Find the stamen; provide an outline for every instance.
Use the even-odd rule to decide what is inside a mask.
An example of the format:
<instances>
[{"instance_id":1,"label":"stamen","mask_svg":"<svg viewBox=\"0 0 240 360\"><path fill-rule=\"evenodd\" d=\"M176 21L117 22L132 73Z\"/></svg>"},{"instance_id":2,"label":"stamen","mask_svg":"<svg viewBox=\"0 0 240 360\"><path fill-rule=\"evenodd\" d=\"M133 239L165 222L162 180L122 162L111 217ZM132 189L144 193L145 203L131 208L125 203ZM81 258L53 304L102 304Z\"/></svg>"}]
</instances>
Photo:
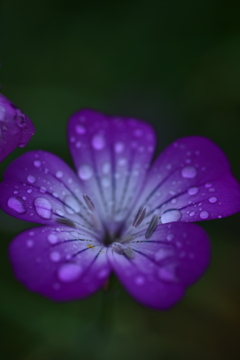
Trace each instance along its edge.
<instances>
[{"instance_id":1,"label":"stamen","mask_svg":"<svg viewBox=\"0 0 240 360\"><path fill-rule=\"evenodd\" d=\"M148 239L149 239L155 230L157 226L159 220L159 216L157 215L153 215L153 216L148 226L147 230L145 234L145 238Z\"/></svg>"},{"instance_id":2,"label":"stamen","mask_svg":"<svg viewBox=\"0 0 240 360\"><path fill-rule=\"evenodd\" d=\"M122 243L126 243L136 238L134 237L136 236L131 235L127 235L119 239L119 242Z\"/></svg>"},{"instance_id":3,"label":"stamen","mask_svg":"<svg viewBox=\"0 0 240 360\"><path fill-rule=\"evenodd\" d=\"M100 229L100 224L98 220L94 214L93 213L89 213L89 215L91 219L93 225L97 230Z\"/></svg>"},{"instance_id":4,"label":"stamen","mask_svg":"<svg viewBox=\"0 0 240 360\"><path fill-rule=\"evenodd\" d=\"M93 212L95 210L95 206L93 202L89 197L88 195L84 194L83 193L83 198L86 204L89 209L89 210Z\"/></svg>"},{"instance_id":5,"label":"stamen","mask_svg":"<svg viewBox=\"0 0 240 360\"><path fill-rule=\"evenodd\" d=\"M112 246L114 252L116 252L116 253L121 255L125 255L127 258L132 259L136 256L135 255L132 249L133 248L123 246L119 243L114 243Z\"/></svg>"},{"instance_id":6,"label":"stamen","mask_svg":"<svg viewBox=\"0 0 240 360\"><path fill-rule=\"evenodd\" d=\"M124 255L128 258L131 259L133 259L135 256L133 249L129 247L127 247L127 248L123 250Z\"/></svg>"},{"instance_id":7,"label":"stamen","mask_svg":"<svg viewBox=\"0 0 240 360\"><path fill-rule=\"evenodd\" d=\"M56 218L56 222L60 223L60 224L75 228L76 228L76 227L75 223L71 220L67 218Z\"/></svg>"},{"instance_id":8,"label":"stamen","mask_svg":"<svg viewBox=\"0 0 240 360\"><path fill-rule=\"evenodd\" d=\"M146 207L141 206L138 211L133 221L132 226L137 228L141 223L145 217L146 215Z\"/></svg>"}]
</instances>

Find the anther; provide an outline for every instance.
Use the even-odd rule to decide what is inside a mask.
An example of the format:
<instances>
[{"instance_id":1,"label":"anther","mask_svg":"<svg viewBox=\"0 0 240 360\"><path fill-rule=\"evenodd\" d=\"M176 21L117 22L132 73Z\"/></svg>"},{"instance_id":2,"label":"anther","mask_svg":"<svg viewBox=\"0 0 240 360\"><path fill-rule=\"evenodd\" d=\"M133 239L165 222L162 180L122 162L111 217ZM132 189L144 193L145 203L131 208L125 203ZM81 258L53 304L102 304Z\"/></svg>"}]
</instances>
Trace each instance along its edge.
<instances>
[{"instance_id":1,"label":"anther","mask_svg":"<svg viewBox=\"0 0 240 360\"><path fill-rule=\"evenodd\" d=\"M159 216L157 215L153 215L153 216L148 226L147 230L145 234L145 238L148 239L149 239L155 230L157 226L159 220Z\"/></svg>"},{"instance_id":2,"label":"anther","mask_svg":"<svg viewBox=\"0 0 240 360\"><path fill-rule=\"evenodd\" d=\"M133 221L132 226L137 228L141 223L145 217L146 215L146 207L141 206L138 211Z\"/></svg>"},{"instance_id":3,"label":"anther","mask_svg":"<svg viewBox=\"0 0 240 360\"><path fill-rule=\"evenodd\" d=\"M135 239L136 236L131 235L127 235L119 239L119 242L122 243L126 243L134 239Z\"/></svg>"},{"instance_id":4,"label":"anther","mask_svg":"<svg viewBox=\"0 0 240 360\"><path fill-rule=\"evenodd\" d=\"M83 198L89 210L93 212L95 209L94 203L92 201L89 197L88 195L84 194L83 193Z\"/></svg>"},{"instance_id":5,"label":"anther","mask_svg":"<svg viewBox=\"0 0 240 360\"><path fill-rule=\"evenodd\" d=\"M71 220L67 218L56 218L56 221L61 224L64 225L71 227L76 228L76 227L75 223Z\"/></svg>"},{"instance_id":6,"label":"anther","mask_svg":"<svg viewBox=\"0 0 240 360\"><path fill-rule=\"evenodd\" d=\"M132 259L136 256L135 255L133 249L129 247L126 247L122 245L119 243L114 243L112 246L114 252L118 253L116 254L125 255L127 258Z\"/></svg>"}]
</instances>

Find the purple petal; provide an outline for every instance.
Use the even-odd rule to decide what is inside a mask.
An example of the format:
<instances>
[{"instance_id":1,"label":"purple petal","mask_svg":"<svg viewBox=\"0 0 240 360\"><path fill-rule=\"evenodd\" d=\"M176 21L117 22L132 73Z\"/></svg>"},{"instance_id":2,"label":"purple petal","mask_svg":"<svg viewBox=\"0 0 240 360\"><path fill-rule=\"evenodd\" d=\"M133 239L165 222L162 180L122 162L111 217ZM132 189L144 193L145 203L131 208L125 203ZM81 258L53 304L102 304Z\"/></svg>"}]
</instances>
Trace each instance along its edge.
<instances>
[{"instance_id":1,"label":"purple petal","mask_svg":"<svg viewBox=\"0 0 240 360\"><path fill-rule=\"evenodd\" d=\"M157 159L150 170L142 195L137 206L143 205L147 207L147 213L146 222L155 214L158 214L161 218L162 223L177 221L198 221L225 217L240 211L240 186L231 174L229 162L224 154L216 145L206 138L200 137L187 137L179 140L168 147Z\"/></svg>"},{"instance_id":2,"label":"purple petal","mask_svg":"<svg viewBox=\"0 0 240 360\"><path fill-rule=\"evenodd\" d=\"M210 244L206 233L199 226L192 224L175 223L171 224L159 225L153 234L150 239L146 240L145 235L146 229L140 231L135 240L130 241L127 245L133 250L135 257L131 258L111 249L108 250L108 257L114 270L122 283L130 294L138 301L143 304L153 308L162 310L170 307L180 300L184 294L185 288L197 281L205 270L209 263L210 255Z\"/></svg>"},{"instance_id":3,"label":"purple petal","mask_svg":"<svg viewBox=\"0 0 240 360\"><path fill-rule=\"evenodd\" d=\"M83 226L90 231L94 229L91 215L84 201L81 189L81 184L77 176L69 166L56 156L50 153L42 151L32 151L24 154L9 165L4 174L4 182L0 184L0 204L3 210L13 216L28 221L44 224L56 224L57 221L74 227Z\"/></svg>"},{"instance_id":4,"label":"purple petal","mask_svg":"<svg viewBox=\"0 0 240 360\"><path fill-rule=\"evenodd\" d=\"M34 127L32 123L28 117L5 97L0 93L0 162L8 155L18 146L23 147L28 143L35 131Z\"/></svg>"},{"instance_id":5,"label":"purple petal","mask_svg":"<svg viewBox=\"0 0 240 360\"><path fill-rule=\"evenodd\" d=\"M110 117L91 110L82 110L73 115L70 119L68 131L70 148L79 177L84 187L86 194L89 195L101 210L103 221L110 222L114 218L118 220L122 220L133 200L137 195L144 181L146 172L148 168L155 146L155 136L151 127L147 124L138 120L127 118Z\"/></svg>"},{"instance_id":6,"label":"purple petal","mask_svg":"<svg viewBox=\"0 0 240 360\"><path fill-rule=\"evenodd\" d=\"M108 262L105 249L97 242L95 238L88 234L83 230L77 230L64 226L65 227L41 227L28 230L22 233L15 238L10 245L10 257L16 277L29 289L57 301L64 301L78 299L88 296L104 285L110 273L110 266Z\"/></svg>"}]
</instances>

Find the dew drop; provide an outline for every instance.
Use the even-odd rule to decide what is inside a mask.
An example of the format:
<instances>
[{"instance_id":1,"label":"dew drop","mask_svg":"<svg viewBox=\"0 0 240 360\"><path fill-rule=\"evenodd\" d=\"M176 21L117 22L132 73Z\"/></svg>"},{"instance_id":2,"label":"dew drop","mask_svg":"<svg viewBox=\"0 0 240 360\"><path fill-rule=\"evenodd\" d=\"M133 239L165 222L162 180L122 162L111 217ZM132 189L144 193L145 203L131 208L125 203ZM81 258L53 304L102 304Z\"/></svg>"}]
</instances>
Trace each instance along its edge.
<instances>
[{"instance_id":1,"label":"dew drop","mask_svg":"<svg viewBox=\"0 0 240 360\"><path fill-rule=\"evenodd\" d=\"M66 211L70 214L78 213L80 210L80 206L77 200L73 197L69 195L67 195L64 199L65 207Z\"/></svg>"},{"instance_id":2,"label":"dew drop","mask_svg":"<svg viewBox=\"0 0 240 360\"><path fill-rule=\"evenodd\" d=\"M200 218L203 219L207 219L209 217L209 213L206 211L201 211L200 214Z\"/></svg>"},{"instance_id":3,"label":"dew drop","mask_svg":"<svg viewBox=\"0 0 240 360\"><path fill-rule=\"evenodd\" d=\"M108 188L110 185L110 180L108 178L104 177L103 177L101 181L101 183L104 188Z\"/></svg>"},{"instance_id":4,"label":"dew drop","mask_svg":"<svg viewBox=\"0 0 240 360\"><path fill-rule=\"evenodd\" d=\"M88 180L92 177L93 173L93 170L91 166L87 164L82 164L84 165L81 165L78 171L78 173L79 177L83 180Z\"/></svg>"},{"instance_id":5,"label":"dew drop","mask_svg":"<svg viewBox=\"0 0 240 360\"><path fill-rule=\"evenodd\" d=\"M58 237L54 234L49 234L47 239L50 244L56 244L58 241Z\"/></svg>"},{"instance_id":6,"label":"dew drop","mask_svg":"<svg viewBox=\"0 0 240 360\"><path fill-rule=\"evenodd\" d=\"M102 170L104 174L108 174L110 172L111 168L110 162L109 164L108 162L104 164L103 163Z\"/></svg>"},{"instance_id":7,"label":"dew drop","mask_svg":"<svg viewBox=\"0 0 240 360\"><path fill-rule=\"evenodd\" d=\"M39 160L34 160L33 164L34 164L35 167L39 168L41 165L41 161Z\"/></svg>"},{"instance_id":8,"label":"dew drop","mask_svg":"<svg viewBox=\"0 0 240 360\"><path fill-rule=\"evenodd\" d=\"M195 195L199 192L199 188L197 187L192 187L188 189L188 194L191 195Z\"/></svg>"},{"instance_id":9,"label":"dew drop","mask_svg":"<svg viewBox=\"0 0 240 360\"><path fill-rule=\"evenodd\" d=\"M102 150L105 146L105 140L103 136L98 134L96 135L94 135L92 139L92 143L91 141L92 147L96 150Z\"/></svg>"},{"instance_id":10,"label":"dew drop","mask_svg":"<svg viewBox=\"0 0 240 360\"><path fill-rule=\"evenodd\" d=\"M191 166L187 166L183 168L181 172L183 178L188 178L190 179L195 177L197 173L197 171L195 167Z\"/></svg>"},{"instance_id":11,"label":"dew drop","mask_svg":"<svg viewBox=\"0 0 240 360\"><path fill-rule=\"evenodd\" d=\"M134 136L139 137L141 137L143 133L141 129L137 129L135 130L134 131Z\"/></svg>"},{"instance_id":12,"label":"dew drop","mask_svg":"<svg viewBox=\"0 0 240 360\"><path fill-rule=\"evenodd\" d=\"M124 149L124 143L120 142L116 142L114 146L114 149L116 153L121 153Z\"/></svg>"},{"instance_id":13,"label":"dew drop","mask_svg":"<svg viewBox=\"0 0 240 360\"><path fill-rule=\"evenodd\" d=\"M125 158L121 158L120 160L119 158L118 164L119 166L123 166L126 165L127 161Z\"/></svg>"},{"instance_id":14,"label":"dew drop","mask_svg":"<svg viewBox=\"0 0 240 360\"><path fill-rule=\"evenodd\" d=\"M36 182L36 178L32 175L28 175L27 179L29 183L33 184L34 183Z\"/></svg>"},{"instance_id":15,"label":"dew drop","mask_svg":"<svg viewBox=\"0 0 240 360\"><path fill-rule=\"evenodd\" d=\"M193 211L191 212L190 212L189 216L191 216L191 217L195 215L195 212Z\"/></svg>"},{"instance_id":16,"label":"dew drop","mask_svg":"<svg viewBox=\"0 0 240 360\"><path fill-rule=\"evenodd\" d=\"M54 251L50 253L50 260L53 262L59 262L61 258L61 256L59 252L55 251Z\"/></svg>"},{"instance_id":17,"label":"dew drop","mask_svg":"<svg viewBox=\"0 0 240 360\"><path fill-rule=\"evenodd\" d=\"M32 189L28 189L27 192L28 193L32 193Z\"/></svg>"},{"instance_id":18,"label":"dew drop","mask_svg":"<svg viewBox=\"0 0 240 360\"><path fill-rule=\"evenodd\" d=\"M35 245L34 244L33 240L30 239L26 241L26 244L27 248L31 248Z\"/></svg>"},{"instance_id":19,"label":"dew drop","mask_svg":"<svg viewBox=\"0 0 240 360\"><path fill-rule=\"evenodd\" d=\"M82 272L82 268L78 265L73 263L68 263L70 264L65 264L60 267L58 271L58 276L60 281L64 283L70 283L75 281L78 279Z\"/></svg>"},{"instance_id":20,"label":"dew drop","mask_svg":"<svg viewBox=\"0 0 240 360\"><path fill-rule=\"evenodd\" d=\"M61 171L57 171L55 175L56 175L57 178L62 178L63 174L63 172Z\"/></svg>"},{"instance_id":21,"label":"dew drop","mask_svg":"<svg viewBox=\"0 0 240 360\"><path fill-rule=\"evenodd\" d=\"M26 212L26 211L25 207L21 199L15 197L11 197L10 199L9 197L8 203L8 207L14 210L18 213L21 214Z\"/></svg>"},{"instance_id":22,"label":"dew drop","mask_svg":"<svg viewBox=\"0 0 240 360\"><path fill-rule=\"evenodd\" d=\"M34 200L34 204L37 214L41 217L45 219L50 219L51 217L52 211L52 207L50 201L45 198L39 197Z\"/></svg>"},{"instance_id":23,"label":"dew drop","mask_svg":"<svg viewBox=\"0 0 240 360\"><path fill-rule=\"evenodd\" d=\"M174 210L168 210L164 212L161 216L161 221L163 224L172 222L176 222L180 220L182 216L181 212L178 210L172 209Z\"/></svg>"},{"instance_id":24,"label":"dew drop","mask_svg":"<svg viewBox=\"0 0 240 360\"><path fill-rule=\"evenodd\" d=\"M166 282L176 282L177 280L175 273L175 267L173 266L166 266L168 267L163 267L158 270L158 275L160 279Z\"/></svg>"},{"instance_id":25,"label":"dew drop","mask_svg":"<svg viewBox=\"0 0 240 360\"><path fill-rule=\"evenodd\" d=\"M42 193L46 193L47 189L43 186L40 187L40 192Z\"/></svg>"},{"instance_id":26,"label":"dew drop","mask_svg":"<svg viewBox=\"0 0 240 360\"><path fill-rule=\"evenodd\" d=\"M159 262L173 255L173 251L170 249L163 248L159 249L155 254L154 257L155 261Z\"/></svg>"},{"instance_id":27,"label":"dew drop","mask_svg":"<svg viewBox=\"0 0 240 360\"><path fill-rule=\"evenodd\" d=\"M18 191L16 191L12 192L16 195L18 194Z\"/></svg>"},{"instance_id":28,"label":"dew drop","mask_svg":"<svg viewBox=\"0 0 240 360\"><path fill-rule=\"evenodd\" d=\"M167 240L170 241L174 238L174 235L172 234L168 234L167 236Z\"/></svg>"},{"instance_id":29,"label":"dew drop","mask_svg":"<svg viewBox=\"0 0 240 360\"><path fill-rule=\"evenodd\" d=\"M135 279L135 284L139 286L143 285L145 282L145 280L143 276L137 276Z\"/></svg>"},{"instance_id":30,"label":"dew drop","mask_svg":"<svg viewBox=\"0 0 240 360\"><path fill-rule=\"evenodd\" d=\"M215 197L211 197L210 199L209 197L209 202L213 204L217 202L217 198Z\"/></svg>"},{"instance_id":31,"label":"dew drop","mask_svg":"<svg viewBox=\"0 0 240 360\"><path fill-rule=\"evenodd\" d=\"M75 129L77 134L83 135L82 134L86 133L86 130L84 126L77 124L79 125L76 125Z\"/></svg>"}]
</instances>

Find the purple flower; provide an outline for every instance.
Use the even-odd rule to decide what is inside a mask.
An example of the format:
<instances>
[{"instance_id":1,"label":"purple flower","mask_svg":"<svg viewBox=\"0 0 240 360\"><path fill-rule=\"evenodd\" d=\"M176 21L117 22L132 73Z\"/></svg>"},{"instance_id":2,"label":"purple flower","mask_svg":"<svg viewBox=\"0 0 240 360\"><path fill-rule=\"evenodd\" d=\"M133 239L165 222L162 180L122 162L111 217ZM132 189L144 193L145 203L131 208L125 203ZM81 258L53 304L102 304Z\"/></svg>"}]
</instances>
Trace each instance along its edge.
<instances>
[{"instance_id":1,"label":"purple flower","mask_svg":"<svg viewBox=\"0 0 240 360\"><path fill-rule=\"evenodd\" d=\"M32 123L28 117L19 109L5 97L0 93L0 162L14 150L17 146L24 147L29 141L35 131L34 127Z\"/></svg>"},{"instance_id":2,"label":"purple flower","mask_svg":"<svg viewBox=\"0 0 240 360\"><path fill-rule=\"evenodd\" d=\"M113 270L131 295L142 304L157 309L167 309L181 299L187 287L194 283L203 273L209 263L210 247L206 233L196 225L188 222L219 218L233 214L240 210L240 186L231 174L228 161L220 149L208 139L196 136L183 138L173 143L150 165L155 145L155 134L148 124L138 120L111 117L89 110L82 110L71 116L68 127L69 144L77 172L77 174L55 155L42 151L33 151L26 153L11 163L4 174L4 181L0 186L0 198L2 208L11 215L23 220L30 221L45 225L20 233L10 245L10 255L15 274L29 289L57 301L62 301L78 299L88 296L103 286Z\"/></svg>"}]
</instances>

